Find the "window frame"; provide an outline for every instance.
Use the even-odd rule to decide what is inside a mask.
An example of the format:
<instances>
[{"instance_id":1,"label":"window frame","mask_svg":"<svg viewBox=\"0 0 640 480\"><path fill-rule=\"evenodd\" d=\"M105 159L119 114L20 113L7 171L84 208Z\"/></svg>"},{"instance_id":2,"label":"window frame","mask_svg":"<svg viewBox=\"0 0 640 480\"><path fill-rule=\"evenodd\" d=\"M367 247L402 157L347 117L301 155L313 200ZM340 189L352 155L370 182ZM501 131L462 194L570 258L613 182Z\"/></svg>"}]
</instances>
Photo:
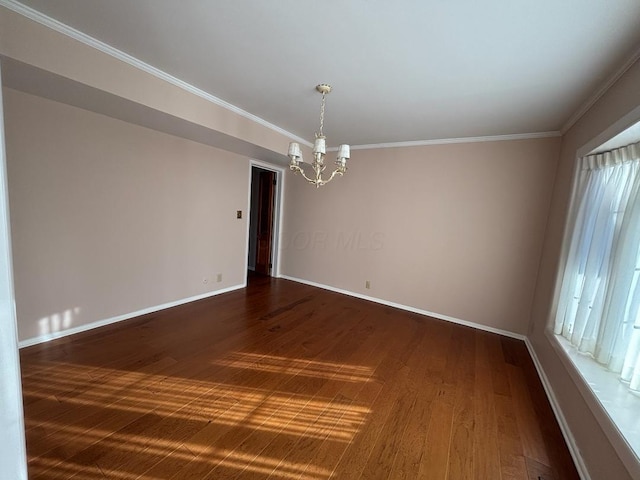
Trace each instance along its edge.
<instances>
[{"instance_id":1,"label":"window frame","mask_svg":"<svg viewBox=\"0 0 640 480\"><path fill-rule=\"evenodd\" d=\"M627 390L617 398L610 398L604 395L598 395L597 390L610 389L613 381L620 384L617 374L607 371L593 359L578 353L563 336L554 334L554 327L559 303L563 277L568 257L571 239L578 209L576 194L578 183L580 159L623 131L640 122L640 105L634 109L577 149L572 168L572 185L564 222L561 250L556 272L553 300L545 330L545 335L592 413L616 452L629 472L640 472L640 427L637 433L626 431L624 421L620 426L616 419L624 418L626 401L632 400L640 405L640 398ZM629 443L626 436L632 436L636 450ZM601 369L605 376L593 373L596 368ZM589 368L585 367L585 361L590 363Z\"/></svg>"}]
</instances>

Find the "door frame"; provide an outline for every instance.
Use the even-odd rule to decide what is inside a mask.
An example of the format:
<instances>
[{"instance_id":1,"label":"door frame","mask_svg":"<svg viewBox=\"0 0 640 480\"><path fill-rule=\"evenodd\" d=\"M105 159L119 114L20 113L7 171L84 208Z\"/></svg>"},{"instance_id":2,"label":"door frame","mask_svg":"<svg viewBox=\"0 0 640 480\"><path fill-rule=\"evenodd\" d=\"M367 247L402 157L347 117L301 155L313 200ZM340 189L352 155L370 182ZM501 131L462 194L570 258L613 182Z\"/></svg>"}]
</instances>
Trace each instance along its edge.
<instances>
[{"instance_id":1,"label":"door frame","mask_svg":"<svg viewBox=\"0 0 640 480\"><path fill-rule=\"evenodd\" d=\"M11 245L7 172L3 95L2 67L0 63L0 334L0 388L5 392L0 411L0 424L5 428L0 428L0 442L5 446L0 453L0 463L3 467L3 473L16 480L27 480L27 460L23 403L15 303L13 263Z\"/></svg>"},{"instance_id":2,"label":"door frame","mask_svg":"<svg viewBox=\"0 0 640 480\"><path fill-rule=\"evenodd\" d=\"M245 285L247 280L249 247L251 208L252 178L252 173L253 167L256 167L274 172L276 177L276 183L274 191L273 224L271 253L272 263L271 276L276 278L280 277L280 256L281 258L280 240L282 229L282 207L284 203L284 194L285 168L272 164L263 161L251 159L248 175L248 206L246 238L245 265Z\"/></svg>"}]
</instances>

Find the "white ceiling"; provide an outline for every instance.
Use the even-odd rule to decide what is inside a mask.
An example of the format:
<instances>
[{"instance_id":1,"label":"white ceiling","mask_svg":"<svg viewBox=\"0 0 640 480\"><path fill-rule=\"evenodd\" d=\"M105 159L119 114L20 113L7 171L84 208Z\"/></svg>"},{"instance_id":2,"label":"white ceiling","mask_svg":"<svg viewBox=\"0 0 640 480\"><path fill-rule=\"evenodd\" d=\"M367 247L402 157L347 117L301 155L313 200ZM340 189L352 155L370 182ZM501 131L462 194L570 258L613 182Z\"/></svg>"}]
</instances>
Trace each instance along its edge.
<instances>
[{"instance_id":1,"label":"white ceiling","mask_svg":"<svg viewBox=\"0 0 640 480\"><path fill-rule=\"evenodd\" d=\"M560 131L612 74L639 52L640 40L640 1L636 0L448 0L326 0L321 2L306 0L24 0L20 2L296 135L311 140L318 124L320 95L313 90L317 83L331 83L335 89L327 98L325 131L330 145L345 143L356 145Z\"/></svg>"}]
</instances>

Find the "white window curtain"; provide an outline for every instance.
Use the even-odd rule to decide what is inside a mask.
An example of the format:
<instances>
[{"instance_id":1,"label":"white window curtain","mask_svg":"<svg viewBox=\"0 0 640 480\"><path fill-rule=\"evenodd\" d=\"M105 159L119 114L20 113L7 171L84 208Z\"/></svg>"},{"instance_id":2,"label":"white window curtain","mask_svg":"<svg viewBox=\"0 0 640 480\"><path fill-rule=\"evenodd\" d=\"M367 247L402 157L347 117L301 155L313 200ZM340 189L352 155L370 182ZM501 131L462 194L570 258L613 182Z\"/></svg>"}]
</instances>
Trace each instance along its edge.
<instances>
[{"instance_id":1,"label":"white window curtain","mask_svg":"<svg viewBox=\"0 0 640 480\"><path fill-rule=\"evenodd\" d=\"M581 352L589 355L609 370L618 374L634 393L640 393L640 142L616 150L580 158L580 169L575 192L576 212L566 268L564 274L554 332L564 337Z\"/></svg>"}]
</instances>

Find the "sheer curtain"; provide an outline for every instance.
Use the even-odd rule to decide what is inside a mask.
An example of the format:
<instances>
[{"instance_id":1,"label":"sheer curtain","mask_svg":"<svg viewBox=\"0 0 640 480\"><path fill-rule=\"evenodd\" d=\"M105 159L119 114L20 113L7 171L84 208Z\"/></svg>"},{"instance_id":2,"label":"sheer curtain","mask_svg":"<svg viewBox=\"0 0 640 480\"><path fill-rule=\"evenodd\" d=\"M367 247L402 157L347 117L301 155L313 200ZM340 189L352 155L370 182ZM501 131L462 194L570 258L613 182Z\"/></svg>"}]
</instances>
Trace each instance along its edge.
<instances>
[{"instance_id":1,"label":"sheer curtain","mask_svg":"<svg viewBox=\"0 0 640 480\"><path fill-rule=\"evenodd\" d=\"M564 275L554 332L564 337L581 352L589 355L610 370L618 374L634 393L640 393L640 147L640 142L616 150L580 159L580 169L575 196L577 210L567 263Z\"/></svg>"}]
</instances>

